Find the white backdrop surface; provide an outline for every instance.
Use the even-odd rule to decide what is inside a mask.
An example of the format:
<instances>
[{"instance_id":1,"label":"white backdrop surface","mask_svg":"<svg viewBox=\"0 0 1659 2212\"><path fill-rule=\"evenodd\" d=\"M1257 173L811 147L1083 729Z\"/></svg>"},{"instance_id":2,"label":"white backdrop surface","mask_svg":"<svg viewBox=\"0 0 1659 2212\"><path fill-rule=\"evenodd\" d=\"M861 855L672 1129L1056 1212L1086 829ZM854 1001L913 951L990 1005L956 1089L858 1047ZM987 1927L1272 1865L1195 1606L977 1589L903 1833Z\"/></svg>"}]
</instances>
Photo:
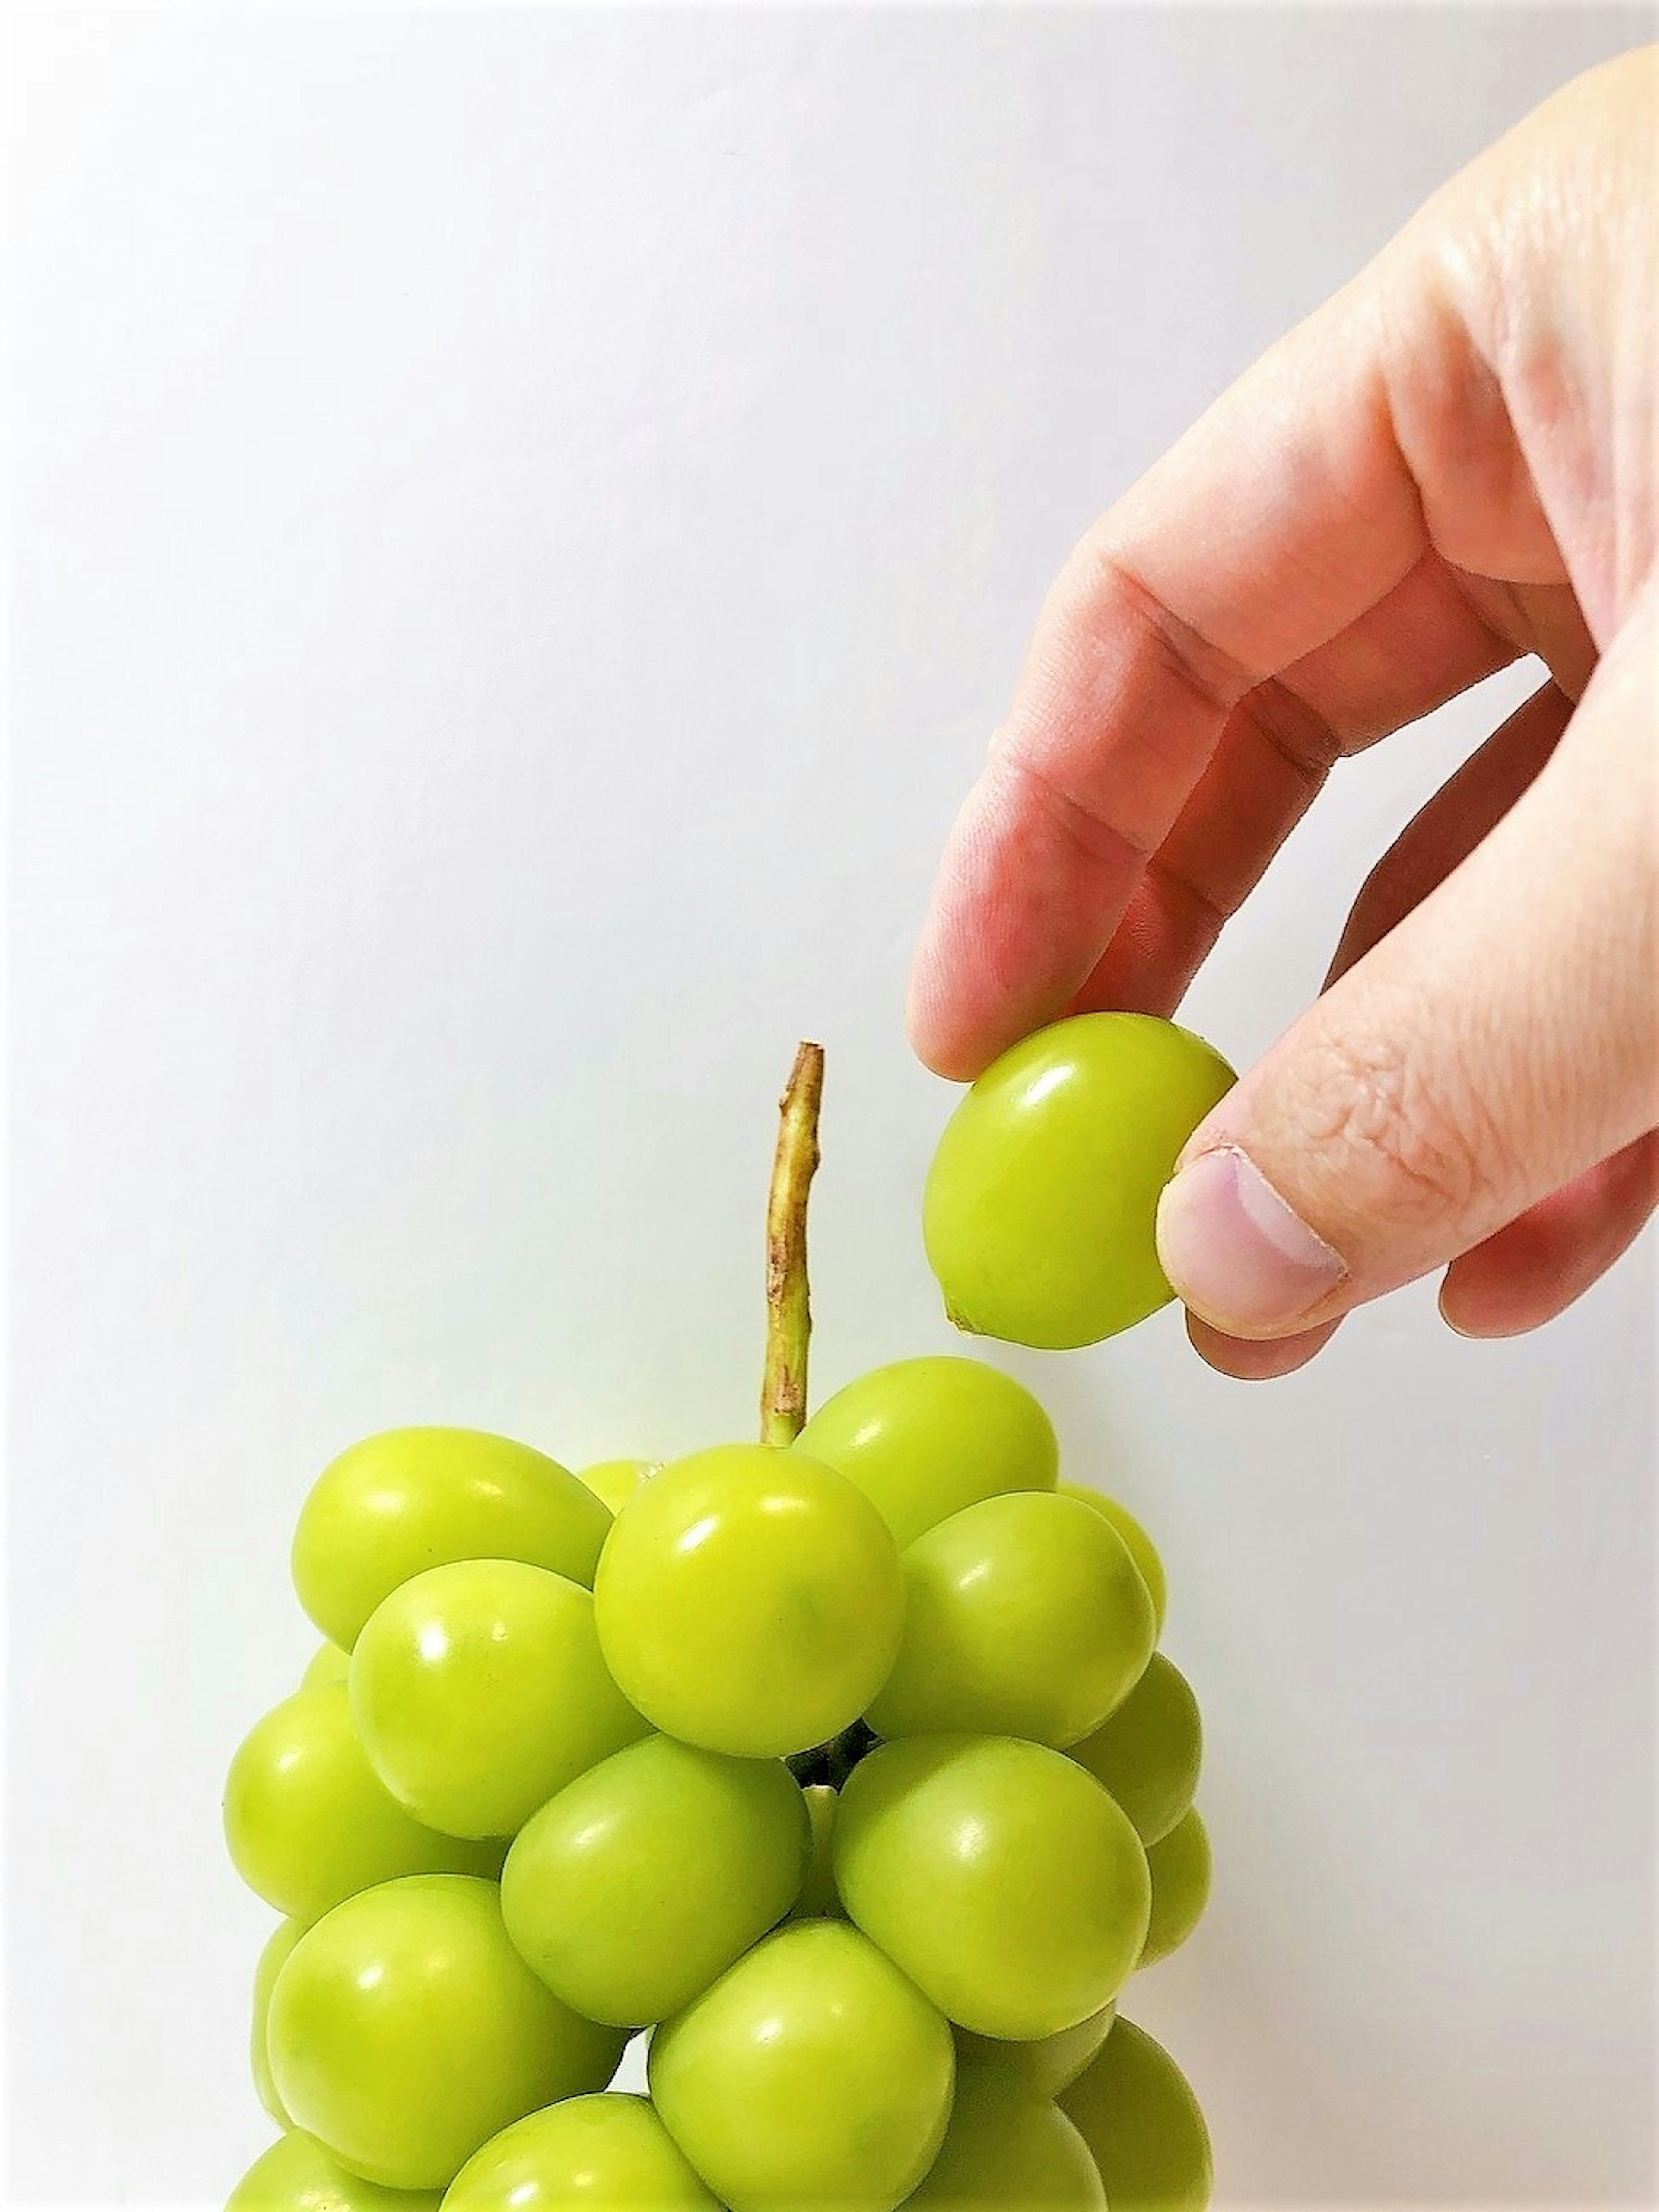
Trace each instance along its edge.
<instances>
[{"instance_id":1,"label":"white backdrop surface","mask_svg":"<svg viewBox=\"0 0 1659 2212\"><path fill-rule=\"evenodd\" d=\"M951 1098L905 1052L902 972L941 835L1005 701L1037 599L1072 537L1269 340L1351 272L1443 176L1567 75L1643 35L1642 10L110 11L50 8L15 22L9 1130L9 2189L12 2201L216 2202L269 2134L244 2079L246 1980L268 1917L234 1884L217 1832L223 1765L312 1647L285 1583L289 1528L310 1477L347 1440L409 1419L515 1431L574 1461L746 1433L757 1371L760 1210L775 1093L798 1034L826 1040L831 1072L816 1237L819 1382L951 1341L919 1249L919 1180ZM1217 1899L1205 1930L1132 2006L1186 2063L1212 2115L1224 2203L1650 2203L1653 2187L1654 1580L1651 1259L1641 1252L1546 1336L1481 1348L1448 1338L1423 1291L1362 1316L1306 1375L1253 1390L1201 1369L1172 1315L1089 1355L1011 1359L1054 1407L1073 1474L1120 1490L1164 1541L1176 1591L1168 1644L1206 1699ZM1526 682L1516 673L1344 771L1197 985L1188 1015L1237 1059L1257 1053L1315 989L1349 896L1382 845Z\"/></svg>"}]
</instances>

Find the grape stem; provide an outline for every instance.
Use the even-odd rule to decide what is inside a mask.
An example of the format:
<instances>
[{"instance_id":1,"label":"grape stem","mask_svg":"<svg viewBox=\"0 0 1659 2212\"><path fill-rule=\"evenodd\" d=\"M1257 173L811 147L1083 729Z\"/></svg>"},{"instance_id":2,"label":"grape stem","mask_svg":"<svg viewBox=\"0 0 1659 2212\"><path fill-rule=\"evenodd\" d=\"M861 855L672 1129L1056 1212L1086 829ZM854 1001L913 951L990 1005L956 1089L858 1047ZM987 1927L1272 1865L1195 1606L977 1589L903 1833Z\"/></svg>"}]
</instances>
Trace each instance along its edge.
<instances>
[{"instance_id":1,"label":"grape stem","mask_svg":"<svg viewBox=\"0 0 1659 2212\"><path fill-rule=\"evenodd\" d=\"M802 1788L824 1784L840 1791L855 1767L881 1741L864 1720L857 1719L836 1738L811 1749L789 1757L785 1762Z\"/></svg>"},{"instance_id":2,"label":"grape stem","mask_svg":"<svg viewBox=\"0 0 1659 2212\"><path fill-rule=\"evenodd\" d=\"M780 1125L767 1212L767 1345L761 1403L762 1443L787 1447L798 1437L805 1420L811 1320L807 1251L807 1213L811 1183L820 1158L818 1136L824 1061L822 1045L802 1042L780 1103Z\"/></svg>"}]
</instances>

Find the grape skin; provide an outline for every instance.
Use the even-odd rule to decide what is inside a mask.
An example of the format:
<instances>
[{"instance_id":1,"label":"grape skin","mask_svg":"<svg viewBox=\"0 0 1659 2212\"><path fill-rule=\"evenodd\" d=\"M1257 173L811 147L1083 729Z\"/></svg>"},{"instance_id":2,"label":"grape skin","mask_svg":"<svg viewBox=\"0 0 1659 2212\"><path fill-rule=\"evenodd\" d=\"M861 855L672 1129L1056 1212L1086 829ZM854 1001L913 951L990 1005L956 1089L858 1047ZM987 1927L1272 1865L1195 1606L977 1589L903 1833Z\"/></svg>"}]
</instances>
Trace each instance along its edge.
<instances>
[{"instance_id":1,"label":"grape skin","mask_svg":"<svg viewBox=\"0 0 1659 2212\"><path fill-rule=\"evenodd\" d=\"M599 1761L647 1733L647 1724L625 1700L604 1663L589 1590L564 1577L514 1560L466 1560L432 1569L398 1586L370 1616L351 1657L350 1694L355 1718L371 1763L392 1795L427 1826L462 1838L510 1837L556 1793Z\"/></svg>"},{"instance_id":2,"label":"grape skin","mask_svg":"<svg viewBox=\"0 0 1659 2212\"><path fill-rule=\"evenodd\" d=\"M392 1591L416 1574L442 1564L481 1557L521 1560L589 1586L612 1519L608 1509L570 1471L528 1446L479 1431L427 1427L392 1431L365 1439L336 1458L317 1480L301 1510L291 1555L295 1585L301 1603L317 1626L342 1650L349 1650L372 1613Z\"/></svg>"},{"instance_id":3,"label":"grape skin","mask_svg":"<svg viewBox=\"0 0 1659 2212\"><path fill-rule=\"evenodd\" d=\"M534 1817L511 1846L501 1881L505 1925L520 1954L554 1992L586 2017L630 2027L656 2023L692 2002L787 1913L799 1895L811 1845L809 1814L800 1790L781 1762L730 1759L653 1735L617 1753L571 1784Z\"/></svg>"},{"instance_id":4,"label":"grape skin","mask_svg":"<svg viewBox=\"0 0 1659 2212\"><path fill-rule=\"evenodd\" d=\"M1143 1970L1170 1955L1185 1943L1197 1926L1207 1905L1212 1879L1212 1855L1206 1828L1194 1807L1158 1842L1147 1848L1147 1860L1152 1884L1152 1908L1148 1934L1139 1965Z\"/></svg>"},{"instance_id":5,"label":"grape skin","mask_svg":"<svg viewBox=\"0 0 1659 2212\"><path fill-rule=\"evenodd\" d=\"M1157 1635L1162 1637L1166 1618L1168 1597L1167 1579L1160 1553L1146 1530L1126 1506L1115 1498L1083 1485L1064 1483L1060 1486L1060 1494L1083 1502L1109 1521L1123 1540L1146 1583L1153 1605Z\"/></svg>"},{"instance_id":6,"label":"grape skin","mask_svg":"<svg viewBox=\"0 0 1659 2212\"><path fill-rule=\"evenodd\" d=\"M301 1679L300 1687L306 1689L328 1686L349 1680L349 1655L331 1643L325 1642L320 1645L307 1665Z\"/></svg>"},{"instance_id":7,"label":"grape skin","mask_svg":"<svg viewBox=\"0 0 1659 2212\"><path fill-rule=\"evenodd\" d=\"M1035 2041L1011 2042L980 2036L959 2027L955 2033L960 2060L970 2063L992 2061L1042 2097L1054 2100L1074 2081L1101 2049L1115 2020L1117 2009L1114 2002L1071 2029Z\"/></svg>"},{"instance_id":8,"label":"grape skin","mask_svg":"<svg viewBox=\"0 0 1659 2212\"><path fill-rule=\"evenodd\" d=\"M1127 1820L1105 1790L1062 1753L1015 1739L937 1735L885 1743L859 1765L842 1793L833 1844L836 1887L851 1917L955 2024L1002 2040L1035 2040L1074 2027L1115 1999L1138 1960L1149 1924L1151 1890L1144 1852Z\"/></svg>"},{"instance_id":9,"label":"grape skin","mask_svg":"<svg viewBox=\"0 0 1659 2212\"><path fill-rule=\"evenodd\" d=\"M254 1976L250 2042L250 2063L257 2094L268 2114L285 2130L291 2125L270 2075L267 2034L270 1995L279 1972L306 1929L304 1922L289 1918L280 1923L262 1949Z\"/></svg>"},{"instance_id":10,"label":"grape skin","mask_svg":"<svg viewBox=\"0 0 1659 2212\"><path fill-rule=\"evenodd\" d=\"M1190 2086L1169 2053L1143 2030L1120 2016L1098 2057L1059 2100L1095 2157L1113 2212L1206 2212L1212 2186L1212 2152L1206 2125Z\"/></svg>"},{"instance_id":11,"label":"grape skin","mask_svg":"<svg viewBox=\"0 0 1659 2212\"><path fill-rule=\"evenodd\" d=\"M228 2201L227 2212L438 2212L441 2199L439 2191L407 2191L387 2189L346 2171L312 2137L294 2130L264 2152L244 2176Z\"/></svg>"},{"instance_id":12,"label":"grape skin","mask_svg":"<svg viewBox=\"0 0 1659 2212\"><path fill-rule=\"evenodd\" d=\"M904 1595L901 1564L891 1535L867 1498L847 1478L794 1449L738 1445L716 1448L663 1468L624 1507L605 1547L595 1583L596 1620L604 1656L622 1692L657 1729L690 1744L739 1757L783 1757L831 1739L862 1711L888 1676L902 1631Z\"/></svg>"},{"instance_id":13,"label":"grape skin","mask_svg":"<svg viewBox=\"0 0 1659 2212\"><path fill-rule=\"evenodd\" d=\"M232 1863L250 1888L280 1912L309 1924L356 1893L400 1875L433 1871L495 1875L504 1848L497 1843L457 1840L422 1825L393 1800L371 1767L353 1721L347 1688L337 1684L294 1693L257 1723L232 1760L224 1802L225 1832Z\"/></svg>"},{"instance_id":14,"label":"grape skin","mask_svg":"<svg viewBox=\"0 0 1659 2212\"><path fill-rule=\"evenodd\" d=\"M646 1479L655 1471L658 1463L638 1458L620 1458L593 1464L579 1471L579 1480L599 1498L613 1515L618 1513Z\"/></svg>"},{"instance_id":15,"label":"grape skin","mask_svg":"<svg viewBox=\"0 0 1659 2212\"><path fill-rule=\"evenodd\" d=\"M786 2206L833 2205L838 2212L893 2212L922 2179L938 2153L951 2109L955 2061L950 2030L935 2009L876 1947L845 1923L809 1920L786 1926L749 1953L690 2008L657 2032L650 2048L649 2083L660 2117L683 2152L731 2212L780 2212Z\"/></svg>"},{"instance_id":16,"label":"grape skin","mask_svg":"<svg viewBox=\"0 0 1659 2212\"><path fill-rule=\"evenodd\" d=\"M1151 1597L1124 1542L1108 1522L1074 1499L1042 1493L1018 1492L977 1504L928 1530L905 1553L906 1617L902 1642L886 1684L868 1711L871 1725L884 1737L945 1732L1007 1735L1060 1749L1092 1733L1127 1698L1151 1658L1157 1632Z\"/></svg>"},{"instance_id":17,"label":"grape skin","mask_svg":"<svg viewBox=\"0 0 1659 2212\"><path fill-rule=\"evenodd\" d=\"M976 2208L1000 2207L1006 2212L1108 2212L1108 2198L1096 2164L1077 2129L1059 2107L1005 2066L980 2060L959 2069L952 2116L939 2159L908 2203L935 2212L976 2212Z\"/></svg>"},{"instance_id":18,"label":"grape skin","mask_svg":"<svg viewBox=\"0 0 1659 2212\"><path fill-rule=\"evenodd\" d=\"M1150 1847L1165 1838L1192 1806L1200 1774L1203 1747L1201 1714L1186 1677L1163 1654L1156 1654L1129 1697L1097 1732L1071 1748L1068 1755L1096 1778L1127 1814L1144 1844Z\"/></svg>"},{"instance_id":19,"label":"grape skin","mask_svg":"<svg viewBox=\"0 0 1659 2212\"><path fill-rule=\"evenodd\" d=\"M1174 1297L1156 1253L1155 1219L1158 1199L1189 1136L1235 1081L1233 1071L1209 1045L1177 1025L1145 1014L1094 1013L1060 1021L1014 1045L976 1080L946 1125L928 1174L924 1197L924 1243L952 1319L976 1333L1052 1351L1090 1345L1136 1325Z\"/></svg>"},{"instance_id":20,"label":"grape skin","mask_svg":"<svg viewBox=\"0 0 1659 2212\"><path fill-rule=\"evenodd\" d=\"M562 2098L605 2088L614 2075L625 2038L575 2016L536 1979L507 1938L495 1884L453 1875L395 1881L349 1899L304 1935L278 1974L270 2002L268 2039L271 2071L284 2108L345 2167L389 2189L444 2189L475 2151L510 2123Z\"/></svg>"},{"instance_id":21,"label":"grape skin","mask_svg":"<svg viewBox=\"0 0 1659 2212\"><path fill-rule=\"evenodd\" d=\"M674 2144L652 2106L638 2096L604 2093L573 2099L527 2117L503 2131L472 2156L442 2199L445 2212L556 2212L556 2208L584 2204L595 2212L720 2212L720 2206Z\"/></svg>"},{"instance_id":22,"label":"grape skin","mask_svg":"<svg viewBox=\"0 0 1659 2212\"><path fill-rule=\"evenodd\" d=\"M902 1550L927 1529L981 1500L1017 1491L1053 1492L1058 1477L1059 1449L1053 1425L1036 1398L1012 1377L981 1360L934 1355L895 1363L867 1373L845 1386L811 1415L798 1447L841 1471L860 1487L881 1511Z\"/></svg>"}]
</instances>

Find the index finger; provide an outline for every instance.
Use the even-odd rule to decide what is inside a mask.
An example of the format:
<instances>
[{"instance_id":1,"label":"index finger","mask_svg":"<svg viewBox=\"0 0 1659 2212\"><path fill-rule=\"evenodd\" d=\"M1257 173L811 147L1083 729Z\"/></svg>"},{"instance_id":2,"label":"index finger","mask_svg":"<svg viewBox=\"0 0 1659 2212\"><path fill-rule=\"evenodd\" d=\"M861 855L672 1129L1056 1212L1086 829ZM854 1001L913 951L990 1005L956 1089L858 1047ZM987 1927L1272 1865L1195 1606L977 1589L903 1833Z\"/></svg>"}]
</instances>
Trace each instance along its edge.
<instances>
[{"instance_id":1,"label":"index finger","mask_svg":"<svg viewBox=\"0 0 1659 2212\"><path fill-rule=\"evenodd\" d=\"M1492 373L1471 341L1461 307L1441 291L1437 257L1397 249L1261 360L1075 550L1046 602L1011 711L948 842L912 977L910 1020L916 1049L940 1073L967 1078L1026 1031L1060 1012L1091 974L1243 701L1316 652L1324 665L1428 553L1475 563L1494 522L1542 574L1560 572L1541 519L1492 494L1514 481L1493 452L1510 435ZM1412 692L1448 696L1491 670L1492 632L1471 611L1468 631L1449 624L1434 647L1443 665L1413 669ZM1366 668L1377 663L1376 623L1366 632Z\"/></svg>"}]
</instances>

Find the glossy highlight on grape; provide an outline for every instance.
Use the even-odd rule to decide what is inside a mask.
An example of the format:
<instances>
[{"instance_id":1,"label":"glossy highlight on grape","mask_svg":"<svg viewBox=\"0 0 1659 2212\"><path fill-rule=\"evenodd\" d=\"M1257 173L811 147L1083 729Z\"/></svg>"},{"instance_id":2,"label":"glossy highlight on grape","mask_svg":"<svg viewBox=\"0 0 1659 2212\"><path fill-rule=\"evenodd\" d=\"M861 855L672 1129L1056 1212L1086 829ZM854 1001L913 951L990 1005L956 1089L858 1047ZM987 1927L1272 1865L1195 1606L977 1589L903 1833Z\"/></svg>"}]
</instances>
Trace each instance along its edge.
<instances>
[{"instance_id":1,"label":"glossy highlight on grape","mask_svg":"<svg viewBox=\"0 0 1659 2212\"><path fill-rule=\"evenodd\" d=\"M613 2076L625 2040L620 2033L579 2018L540 1984L507 1939L495 1883L458 1876L422 1876L391 1882L349 1899L305 1934L277 1974L269 2010L268 2054L276 2091L292 2119L350 2171L391 2189L445 2189L468 2159L511 2122L562 2099L604 2088Z\"/></svg>"},{"instance_id":2,"label":"glossy highlight on grape","mask_svg":"<svg viewBox=\"0 0 1659 2212\"><path fill-rule=\"evenodd\" d=\"M906 1602L903 1637L885 1685L869 1709L870 1724L884 1737L955 1732L1012 1735L1060 1749L1088 1735L1124 1702L1146 1668L1156 1638L1155 1615L1146 1585L1116 1529L1076 1499L1041 1492L1018 1492L982 1501L925 1531L904 1555Z\"/></svg>"},{"instance_id":3,"label":"glossy highlight on grape","mask_svg":"<svg viewBox=\"0 0 1659 2212\"><path fill-rule=\"evenodd\" d=\"M375 1771L397 1799L428 1826L462 1838L510 1838L550 1798L594 1764L648 1732L647 1724L618 1690L601 1656L590 1591L563 1576L517 1561L480 1559L451 1563L416 1576L387 1595L365 1626L350 1660L350 1697L359 1732Z\"/></svg>"},{"instance_id":4,"label":"glossy highlight on grape","mask_svg":"<svg viewBox=\"0 0 1659 2212\"><path fill-rule=\"evenodd\" d=\"M837 1889L854 1923L885 1950L951 2021L988 2037L1019 2040L1047 2037L1074 2027L1112 2002L1137 1963L1150 1922L1151 1886L1144 1851L1128 1820L1104 1790L1060 1752L1008 1738L933 1735L885 1743L860 1764L842 1793L833 1849Z\"/></svg>"},{"instance_id":5,"label":"glossy highlight on grape","mask_svg":"<svg viewBox=\"0 0 1659 2212\"><path fill-rule=\"evenodd\" d=\"M494 1875L500 1869L504 1848L496 1843L461 1840L427 1827L396 1802L374 1770L353 1720L348 1689L340 1683L295 1693L258 1723L232 1760L224 1802L225 1832L232 1862L248 1887L279 1911L308 1924L353 1894L398 1876L424 1872Z\"/></svg>"},{"instance_id":6,"label":"glossy highlight on grape","mask_svg":"<svg viewBox=\"0 0 1659 2212\"><path fill-rule=\"evenodd\" d=\"M1052 1492L1057 1479L1060 1450L1053 1426L1037 1400L1014 1378L982 1361L958 1357L928 1357L893 1363L850 1382L817 1408L802 1431L799 1448L848 1475L878 1507L902 1550L933 1526L985 1499L1018 1491Z\"/></svg>"},{"instance_id":7,"label":"glossy highlight on grape","mask_svg":"<svg viewBox=\"0 0 1659 2212\"><path fill-rule=\"evenodd\" d=\"M444 2212L568 2212L568 2207L586 2207L589 2212L721 2212L716 2200L678 2149L651 2105L637 2096L607 2094L577 2097L532 2115L507 2129L473 2156L444 2196Z\"/></svg>"},{"instance_id":8,"label":"glossy highlight on grape","mask_svg":"<svg viewBox=\"0 0 1659 2212\"><path fill-rule=\"evenodd\" d=\"M950 2115L956 2062L950 2029L937 2010L876 1945L844 1922L797 1922L757 1946L652 2040L649 2072L653 2096L669 2133L731 2212L780 2212L783 2206L826 2202L847 2212L894 2212L923 2179L938 2153Z\"/></svg>"},{"instance_id":9,"label":"glossy highlight on grape","mask_svg":"<svg viewBox=\"0 0 1659 2212\"><path fill-rule=\"evenodd\" d=\"M319 1475L301 1510L293 1549L293 1576L301 1601L322 1633L349 1652L370 1614L392 1591L419 1572L453 1561L477 1559L520 1559L588 1585L612 1517L602 1502L564 1467L523 1443L482 1431L436 1427L403 1429L368 1437L342 1454Z\"/></svg>"},{"instance_id":10,"label":"glossy highlight on grape","mask_svg":"<svg viewBox=\"0 0 1659 2212\"><path fill-rule=\"evenodd\" d=\"M1158 1199L1188 1139L1236 1080L1231 1068L1210 1046L1178 1025L1148 1015L1095 1012L1058 1022L1012 1047L974 1083L945 1127L927 1177L923 1208L926 1250L953 1320L966 1330L1047 1350L1078 1348L1119 1334L1150 1316L1174 1296L1156 1254L1155 1222Z\"/></svg>"},{"instance_id":11,"label":"glossy highlight on grape","mask_svg":"<svg viewBox=\"0 0 1659 2212\"><path fill-rule=\"evenodd\" d=\"M811 1847L808 1810L800 1789L781 1761L727 1758L653 1735L610 1758L569 1784L525 1826L510 1850L501 1881L506 1927L521 1954L556 1995L588 2018L633 2027L657 2023L693 2001L787 1914L800 1895Z\"/></svg>"},{"instance_id":12,"label":"glossy highlight on grape","mask_svg":"<svg viewBox=\"0 0 1659 2212\"><path fill-rule=\"evenodd\" d=\"M718 1447L663 1468L624 1506L605 1547L594 1586L599 1637L612 1674L630 1702L661 1731L702 1747L744 1757L780 1757L830 1739L856 1717L887 1678L902 1629L903 1579L896 1544L875 1508L850 1480L800 1452L760 1445Z\"/></svg>"}]
</instances>

